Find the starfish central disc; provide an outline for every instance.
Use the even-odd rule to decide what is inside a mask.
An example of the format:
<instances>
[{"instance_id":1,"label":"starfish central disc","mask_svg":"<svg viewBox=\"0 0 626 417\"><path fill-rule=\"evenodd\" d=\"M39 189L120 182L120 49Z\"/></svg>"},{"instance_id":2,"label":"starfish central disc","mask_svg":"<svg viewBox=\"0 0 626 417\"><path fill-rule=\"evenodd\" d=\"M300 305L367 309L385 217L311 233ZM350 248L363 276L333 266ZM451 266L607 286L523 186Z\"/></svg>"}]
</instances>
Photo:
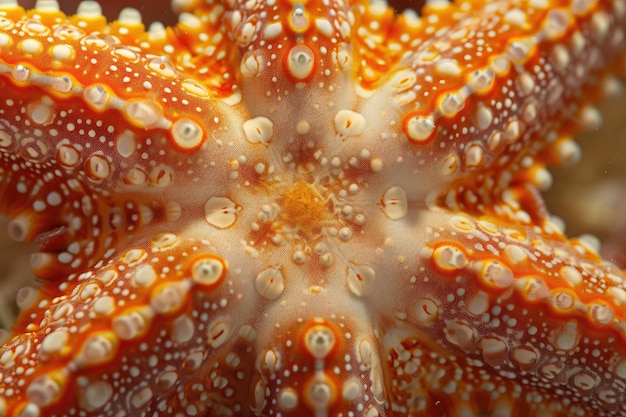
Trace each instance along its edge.
<instances>
[{"instance_id":1,"label":"starfish central disc","mask_svg":"<svg viewBox=\"0 0 626 417\"><path fill-rule=\"evenodd\" d=\"M323 221L329 219L330 212L327 206L326 200L314 186L303 180L299 180L283 193L280 203L281 210L279 216L284 223L307 236L319 233Z\"/></svg>"}]
</instances>

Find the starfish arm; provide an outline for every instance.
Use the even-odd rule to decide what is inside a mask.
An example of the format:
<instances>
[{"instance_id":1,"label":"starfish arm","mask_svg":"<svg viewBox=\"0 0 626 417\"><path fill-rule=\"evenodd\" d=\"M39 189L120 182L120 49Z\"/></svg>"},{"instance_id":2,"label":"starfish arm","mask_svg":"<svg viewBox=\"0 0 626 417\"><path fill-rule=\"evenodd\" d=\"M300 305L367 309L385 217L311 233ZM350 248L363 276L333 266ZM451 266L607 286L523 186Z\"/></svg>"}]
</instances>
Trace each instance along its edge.
<instances>
[{"instance_id":1,"label":"starfish arm","mask_svg":"<svg viewBox=\"0 0 626 417\"><path fill-rule=\"evenodd\" d=\"M427 10L413 26L428 37L417 40L413 50L403 45L405 53L400 63L387 71L388 76L364 106L363 114L380 109L379 100L389 100L389 108L385 112L389 125L400 129L396 143L387 139L385 163L393 164L394 158L405 157L410 150L419 164L416 169L423 181L416 181L408 199L420 200L424 194L430 194L426 200L438 204L443 200L454 201L455 208L481 211L492 204L482 195L487 188L491 196L497 196L512 184L523 183L545 189L551 184L551 176L544 168L545 164L570 163L578 160L579 150L570 137L584 127L595 127L599 120L597 112L589 105L599 98L602 82L622 67L626 24L626 9L622 1L600 1L557 5L530 1L484 2L466 2L460 1ZM424 190L421 183L427 183L435 189ZM397 109L396 118L391 109Z\"/></svg>"},{"instance_id":2,"label":"starfish arm","mask_svg":"<svg viewBox=\"0 0 626 417\"><path fill-rule=\"evenodd\" d=\"M48 283L39 292L22 290L20 297L21 316L14 329L14 334L0 349L2 373L0 408L4 416L68 414L78 413L91 416L124 412L133 415L162 412L169 409L201 413L226 407L240 410L246 395L236 389L246 368L253 365L244 354L254 338L254 329L247 324L254 301L249 298L248 280L244 279L218 254L220 250L208 243L183 239L172 233L159 233L145 244L134 245L101 267L80 275L59 285ZM22 373L19 368L26 362L34 372Z\"/></svg>"},{"instance_id":3,"label":"starfish arm","mask_svg":"<svg viewBox=\"0 0 626 417\"><path fill-rule=\"evenodd\" d=\"M621 415L626 374L626 340L624 311L626 282L622 271L610 263L602 261L595 251L579 240L566 241L559 232L547 233L536 227L524 227L487 216L473 217L461 213L431 212L422 215L431 226L421 234L420 245L409 246L392 230L388 230L394 241L372 258L369 263L376 272L383 268L378 259L388 268L390 259L397 260L392 270L375 281L365 295L380 314L380 358L387 358L385 370L393 384L385 388L393 406L410 415L460 415L464 412L517 416L534 415L568 416L580 411L593 416L601 410L609 415ZM572 401L564 405L561 400L562 389ZM383 302L389 299L395 300L392 310ZM517 382L520 378L526 381L521 387ZM541 403L528 398L544 398ZM450 396L452 386L458 395Z\"/></svg>"},{"instance_id":4,"label":"starfish arm","mask_svg":"<svg viewBox=\"0 0 626 417\"><path fill-rule=\"evenodd\" d=\"M35 271L40 278L58 277L92 266L102 257L107 258L126 236L137 235L146 226L186 220L183 205L192 215L196 209L204 212L203 203L196 207L186 204L191 196L180 192L180 185L195 180L199 167L213 164L215 160L235 160L238 151L220 143L222 135L237 116L232 107L217 100L216 94L199 82L182 74L167 57L145 54L138 49L121 43L116 36L84 29L93 18L80 15L67 18L56 15L53 25L37 13L13 20L9 8L3 21L0 52L0 80L3 90L3 114L0 129L2 211L11 215L10 235L17 240L39 240L41 252L32 258ZM210 158L202 159L190 155L201 148L209 152ZM213 177L218 185L228 174L213 173ZM119 32L122 23L111 26ZM213 188L212 192L219 194L226 191ZM189 167L184 171L176 172L182 166Z\"/></svg>"}]
</instances>

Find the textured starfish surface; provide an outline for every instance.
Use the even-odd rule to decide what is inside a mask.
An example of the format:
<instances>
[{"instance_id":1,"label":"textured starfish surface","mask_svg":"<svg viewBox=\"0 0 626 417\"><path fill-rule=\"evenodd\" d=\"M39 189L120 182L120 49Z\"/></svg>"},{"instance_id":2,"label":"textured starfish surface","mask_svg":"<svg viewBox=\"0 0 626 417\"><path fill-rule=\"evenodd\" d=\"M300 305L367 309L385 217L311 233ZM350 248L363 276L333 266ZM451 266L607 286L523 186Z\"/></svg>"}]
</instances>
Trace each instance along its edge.
<instances>
[{"instance_id":1,"label":"textured starfish surface","mask_svg":"<svg viewBox=\"0 0 626 417\"><path fill-rule=\"evenodd\" d=\"M417 14L408 11L398 15L380 2L325 0L173 1L180 22L170 29L155 23L146 31L137 12L129 9L108 24L95 2L82 2L75 15L67 16L50 0L26 11L11 0L1 0L0 9L0 212L9 216L8 233L14 239L38 244L30 262L42 286L18 290L19 317L0 348L0 416L423 416L626 416L626 284L622 270L601 258L587 240L567 239L545 211L539 192L551 184L545 165L574 163L580 154L570 135L600 120L591 103L620 89L612 75L624 69L626 6L625 0L433 1Z\"/></svg>"}]
</instances>

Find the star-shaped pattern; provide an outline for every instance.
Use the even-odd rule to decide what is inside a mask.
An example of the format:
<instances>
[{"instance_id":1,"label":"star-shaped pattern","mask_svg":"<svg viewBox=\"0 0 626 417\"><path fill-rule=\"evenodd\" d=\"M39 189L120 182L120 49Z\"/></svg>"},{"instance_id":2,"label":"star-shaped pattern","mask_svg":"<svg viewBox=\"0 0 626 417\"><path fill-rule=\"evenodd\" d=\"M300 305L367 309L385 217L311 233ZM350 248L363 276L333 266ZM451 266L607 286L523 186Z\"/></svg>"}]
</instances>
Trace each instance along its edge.
<instances>
[{"instance_id":1,"label":"star-shaped pattern","mask_svg":"<svg viewBox=\"0 0 626 417\"><path fill-rule=\"evenodd\" d=\"M145 30L138 12L129 9L108 24L96 2L82 2L74 16L63 15L55 1L45 0L27 12L11 0L0 1L0 210L9 216L8 234L17 241L37 241L31 265L42 286L21 288L16 298L21 313L0 349L0 417L9 416L427 416L626 416L626 288L623 271L599 257L592 242L567 238L548 215L539 193L552 183L545 165L575 163L580 153L570 135L600 122L592 103L620 89L612 75L624 69L626 4L624 0L432 1L417 14L409 10L397 15L381 2L330 0L172 1L180 22L171 29L157 23Z\"/></svg>"}]
</instances>

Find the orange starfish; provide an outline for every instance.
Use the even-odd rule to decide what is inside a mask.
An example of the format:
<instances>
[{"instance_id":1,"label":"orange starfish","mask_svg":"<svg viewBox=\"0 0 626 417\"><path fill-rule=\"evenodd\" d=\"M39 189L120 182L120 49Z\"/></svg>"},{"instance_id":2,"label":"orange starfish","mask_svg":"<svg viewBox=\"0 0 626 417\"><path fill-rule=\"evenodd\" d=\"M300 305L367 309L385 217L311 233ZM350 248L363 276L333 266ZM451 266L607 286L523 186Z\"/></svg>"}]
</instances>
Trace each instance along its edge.
<instances>
[{"instance_id":1,"label":"orange starfish","mask_svg":"<svg viewBox=\"0 0 626 417\"><path fill-rule=\"evenodd\" d=\"M418 16L409 10L397 16L381 2L326 0L174 0L180 21L173 29L154 23L146 32L137 11L125 10L115 22L107 23L96 2L82 2L74 16L63 15L55 0L41 1L27 12L11 0L0 0L0 211L10 216L9 235L17 241L37 241L39 249L30 262L43 286L18 291L19 317L0 348L0 416L456 416L626 416L626 288L623 271L600 258L592 246L580 239L568 240L546 214L539 192L551 184L545 164L573 163L580 153L569 135L599 120L590 104L618 87L611 74L624 69L626 8L625 0L431 1Z\"/></svg>"}]
</instances>

